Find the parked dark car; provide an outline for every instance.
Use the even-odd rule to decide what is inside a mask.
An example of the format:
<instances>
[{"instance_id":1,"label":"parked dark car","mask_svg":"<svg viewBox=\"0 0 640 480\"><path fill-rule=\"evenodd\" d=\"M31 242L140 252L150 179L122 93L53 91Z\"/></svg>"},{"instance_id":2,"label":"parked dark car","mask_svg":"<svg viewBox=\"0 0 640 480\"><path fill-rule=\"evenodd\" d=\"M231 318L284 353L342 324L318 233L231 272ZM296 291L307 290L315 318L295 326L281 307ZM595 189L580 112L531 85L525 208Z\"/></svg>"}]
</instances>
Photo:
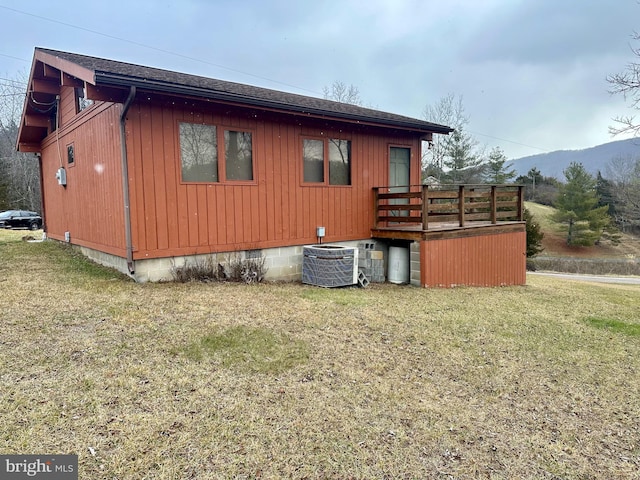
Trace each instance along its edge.
<instances>
[{"instance_id":1,"label":"parked dark car","mask_svg":"<svg viewBox=\"0 0 640 480\"><path fill-rule=\"evenodd\" d=\"M0 213L0 228L24 228L32 230L37 230L42 228L42 218L38 213L30 211L18 210L8 210Z\"/></svg>"}]
</instances>

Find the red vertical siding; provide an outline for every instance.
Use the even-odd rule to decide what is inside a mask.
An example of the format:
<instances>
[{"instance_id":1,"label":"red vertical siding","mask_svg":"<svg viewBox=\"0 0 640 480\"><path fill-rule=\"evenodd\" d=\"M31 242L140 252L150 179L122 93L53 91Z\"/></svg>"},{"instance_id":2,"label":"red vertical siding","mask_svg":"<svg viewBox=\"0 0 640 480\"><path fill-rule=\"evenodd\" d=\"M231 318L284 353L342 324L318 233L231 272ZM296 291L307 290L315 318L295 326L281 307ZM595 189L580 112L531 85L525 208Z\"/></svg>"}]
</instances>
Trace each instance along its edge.
<instances>
[{"instance_id":1,"label":"red vertical siding","mask_svg":"<svg viewBox=\"0 0 640 480\"><path fill-rule=\"evenodd\" d=\"M209 215L207 197L207 192L208 186L204 185L199 185L196 190L197 194L197 213L198 235L198 245L208 245L209 227Z\"/></svg>"},{"instance_id":2,"label":"red vertical siding","mask_svg":"<svg viewBox=\"0 0 640 480\"><path fill-rule=\"evenodd\" d=\"M65 86L60 89L59 124L63 127L69 124L76 117L76 103L75 90L73 87Z\"/></svg>"},{"instance_id":3,"label":"red vertical siding","mask_svg":"<svg viewBox=\"0 0 640 480\"><path fill-rule=\"evenodd\" d=\"M360 126L351 131L346 124L332 130L326 122L298 119L264 113L256 115L234 107L143 98L130 109L127 122L129 162L132 188L132 228L134 235L134 258L146 258L316 243L316 226L326 226L325 242L369 238L372 224L372 187L388 184L388 151L390 145L404 145L412 148L411 182L420 182L420 140L408 135L382 135L377 131ZM221 131L226 127L251 130L253 146L254 180L250 182L225 182L204 184L182 183L178 125L179 121L212 123ZM352 141L352 186L305 185L302 180L301 144L303 136L331 138L332 135L345 136Z\"/></svg>"},{"instance_id":4,"label":"red vertical siding","mask_svg":"<svg viewBox=\"0 0 640 480\"><path fill-rule=\"evenodd\" d=\"M169 162L161 162L164 166L164 182L166 194L166 227L168 236L166 249L180 245L180 232L178 216L178 185L174 181L177 165ZM179 159L179 146L176 141L174 129L174 118L170 110L164 109L162 113L162 124L163 156L173 156Z\"/></svg>"},{"instance_id":5,"label":"red vertical siding","mask_svg":"<svg viewBox=\"0 0 640 480\"><path fill-rule=\"evenodd\" d=\"M44 202L47 206L45 221L48 235L52 238L64 240L65 232L69 232L73 243L101 250L115 255L124 256L125 252L119 122L120 105L100 102L79 114L75 115L75 96L72 88L62 88L60 104L61 123L57 131L48 136L42 143L42 178ZM67 186L63 187L57 184L54 173L62 166L67 170ZM72 166L67 163L67 145L74 144L75 160Z\"/></svg>"},{"instance_id":6,"label":"red vertical siding","mask_svg":"<svg viewBox=\"0 0 640 480\"><path fill-rule=\"evenodd\" d=\"M421 282L424 287L451 287L463 285L472 286L489 286L522 285L526 283L526 233L522 231L497 234L437 240L426 240L421 242Z\"/></svg>"},{"instance_id":7,"label":"red vertical siding","mask_svg":"<svg viewBox=\"0 0 640 480\"><path fill-rule=\"evenodd\" d=\"M164 164L159 161L156 165L154 161L153 170L153 190L159 194L155 196L155 210L157 219L156 234L157 248L161 250L169 247L169 232L167 215L168 207L170 201L167 195L167 188L165 179L166 173ZM154 135L152 139L151 150L153 158L163 158L165 155L164 149L165 141L165 130L163 122L163 115L153 115L151 118L151 127L153 131L160 131L163 135Z\"/></svg>"}]
</instances>

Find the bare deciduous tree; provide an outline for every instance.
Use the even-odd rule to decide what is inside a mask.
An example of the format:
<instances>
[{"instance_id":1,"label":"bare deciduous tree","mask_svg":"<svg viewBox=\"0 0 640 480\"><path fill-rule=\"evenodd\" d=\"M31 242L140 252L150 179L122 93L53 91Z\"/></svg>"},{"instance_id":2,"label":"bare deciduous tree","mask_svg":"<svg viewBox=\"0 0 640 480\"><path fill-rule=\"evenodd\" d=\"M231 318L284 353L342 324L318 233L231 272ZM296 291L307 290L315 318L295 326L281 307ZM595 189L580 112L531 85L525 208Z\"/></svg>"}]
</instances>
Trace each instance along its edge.
<instances>
[{"instance_id":1,"label":"bare deciduous tree","mask_svg":"<svg viewBox=\"0 0 640 480\"><path fill-rule=\"evenodd\" d=\"M435 177L438 181L445 181L457 183L479 182L482 171L481 164L484 159L484 151L478 147L478 141L465 130L466 125L470 122L465 112L462 97L453 94L449 94L432 105L426 105L423 114L426 121L455 128L453 133L447 136L441 135L436 135L428 148L424 150L422 161L423 180L429 176Z\"/></svg>"},{"instance_id":2,"label":"bare deciduous tree","mask_svg":"<svg viewBox=\"0 0 640 480\"><path fill-rule=\"evenodd\" d=\"M19 74L16 78L3 80L0 84L0 179L0 210L9 209L24 209L40 211L41 205L40 176L37 158L32 154L19 153L15 149L19 127L20 118L24 101L26 89L26 74Z\"/></svg>"},{"instance_id":3,"label":"bare deciduous tree","mask_svg":"<svg viewBox=\"0 0 640 480\"><path fill-rule=\"evenodd\" d=\"M609 92L613 94L622 94L624 98L630 101L631 107L636 110L640 109L640 61L640 48L631 47L632 54L637 59L628 63L624 71L607 77L607 81L611 86ZM635 119L635 115L624 115L613 118L617 125L609 127L610 133L614 135L625 133L632 133L637 137L640 133L640 125ZM632 35L634 41L640 41L640 34L636 32Z\"/></svg>"},{"instance_id":4,"label":"bare deciduous tree","mask_svg":"<svg viewBox=\"0 0 640 480\"><path fill-rule=\"evenodd\" d=\"M331 87L323 86L323 91L324 99L336 101L341 103L345 103L360 106L364 105L360 97L360 93L358 88L352 84L348 86L340 81L334 81Z\"/></svg>"},{"instance_id":5,"label":"bare deciduous tree","mask_svg":"<svg viewBox=\"0 0 640 480\"><path fill-rule=\"evenodd\" d=\"M611 188L611 198L614 202L615 210L614 219L623 231L640 229L640 158L628 156L619 156L612 159L609 163L606 170L606 176L609 181L613 182L613 188Z\"/></svg>"}]
</instances>

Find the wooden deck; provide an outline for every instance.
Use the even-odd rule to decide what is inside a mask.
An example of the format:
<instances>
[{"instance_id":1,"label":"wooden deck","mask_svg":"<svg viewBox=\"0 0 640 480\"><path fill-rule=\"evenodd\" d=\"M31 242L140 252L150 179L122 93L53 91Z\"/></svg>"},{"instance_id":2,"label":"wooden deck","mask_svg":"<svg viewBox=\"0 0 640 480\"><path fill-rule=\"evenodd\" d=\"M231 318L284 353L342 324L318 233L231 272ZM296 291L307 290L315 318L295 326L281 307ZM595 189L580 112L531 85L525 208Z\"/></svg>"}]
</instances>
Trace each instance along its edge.
<instances>
[{"instance_id":1,"label":"wooden deck","mask_svg":"<svg viewBox=\"0 0 640 480\"><path fill-rule=\"evenodd\" d=\"M523 215L523 185L416 185L400 187L374 187L374 225L371 232L373 238L379 238L421 241L525 231Z\"/></svg>"}]
</instances>

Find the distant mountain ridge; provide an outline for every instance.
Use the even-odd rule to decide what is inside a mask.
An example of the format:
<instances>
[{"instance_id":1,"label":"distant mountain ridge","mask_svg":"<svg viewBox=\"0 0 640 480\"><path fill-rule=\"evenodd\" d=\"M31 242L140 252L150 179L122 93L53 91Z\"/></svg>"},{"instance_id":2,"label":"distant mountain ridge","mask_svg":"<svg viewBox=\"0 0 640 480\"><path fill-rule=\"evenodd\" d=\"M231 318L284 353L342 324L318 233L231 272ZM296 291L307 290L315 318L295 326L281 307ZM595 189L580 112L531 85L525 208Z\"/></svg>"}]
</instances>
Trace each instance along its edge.
<instances>
[{"instance_id":1,"label":"distant mountain ridge","mask_svg":"<svg viewBox=\"0 0 640 480\"><path fill-rule=\"evenodd\" d=\"M607 166L612 159L621 156L640 157L640 138L633 138L624 140L615 141L580 150L563 150L523 157L509 161L506 165L516 170L518 176L527 174L531 168L537 168L543 176L554 177L560 180L564 179L563 170L567 168L571 162L581 163L589 173L596 175L599 171L606 177Z\"/></svg>"}]
</instances>

